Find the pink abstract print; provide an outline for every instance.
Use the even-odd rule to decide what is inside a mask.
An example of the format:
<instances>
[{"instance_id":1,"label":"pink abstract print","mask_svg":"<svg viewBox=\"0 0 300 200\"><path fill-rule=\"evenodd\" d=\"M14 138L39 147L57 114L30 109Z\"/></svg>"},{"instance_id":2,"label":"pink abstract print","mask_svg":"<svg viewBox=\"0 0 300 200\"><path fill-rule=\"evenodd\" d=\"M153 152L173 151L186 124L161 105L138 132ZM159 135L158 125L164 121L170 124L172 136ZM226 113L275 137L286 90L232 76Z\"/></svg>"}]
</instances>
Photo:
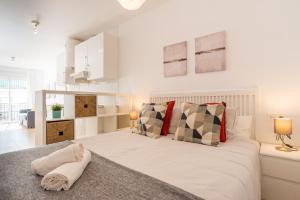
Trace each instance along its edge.
<instances>
[{"instance_id":1,"label":"pink abstract print","mask_svg":"<svg viewBox=\"0 0 300 200\"><path fill-rule=\"evenodd\" d=\"M187 42L182 42L180 43L179 43L171 45L164 47L164 77L170 77L186 75L187 73Z\"/></svg>"},{"instance_id":2,"label":"pink abstract print","mask_svg":"<svg viewBox=\"0 0 300 200\"><path fill-rule=\"evenodd\" d=\"M201 37L195 39L195 72L197 73L201 73L212 72L221 71L225 70L226 64L226 54L225 35L225 31L221 31L223 32L220 32Z\"/></svg>"}]
</instances>

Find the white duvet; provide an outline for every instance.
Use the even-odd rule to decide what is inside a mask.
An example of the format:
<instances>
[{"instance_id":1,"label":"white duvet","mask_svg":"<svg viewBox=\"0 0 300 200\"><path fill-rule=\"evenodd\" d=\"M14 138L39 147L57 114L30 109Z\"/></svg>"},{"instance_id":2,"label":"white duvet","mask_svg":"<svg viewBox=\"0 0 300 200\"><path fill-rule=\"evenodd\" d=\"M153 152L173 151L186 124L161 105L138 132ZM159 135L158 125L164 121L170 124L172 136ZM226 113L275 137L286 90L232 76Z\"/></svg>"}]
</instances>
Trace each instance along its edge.
<instances>
[{"instance_id":1,"label":"white duvet","mask_svg":"<svg viewBox=\"0 0 300 200\"><path fill-rule=\"evenodd\" d=\"M218 147L214 147L172 140L171 136L154 139L147 137L130 133L130 130L104 134L94 137L77 140L74 142L80 142L87 148L92 151L115 162L163 181L173 185L207 200L260 200L260 168L258 152L259 152L259 147L257 142L242 138L231 139Z\"/></svg>"}]
</instances>

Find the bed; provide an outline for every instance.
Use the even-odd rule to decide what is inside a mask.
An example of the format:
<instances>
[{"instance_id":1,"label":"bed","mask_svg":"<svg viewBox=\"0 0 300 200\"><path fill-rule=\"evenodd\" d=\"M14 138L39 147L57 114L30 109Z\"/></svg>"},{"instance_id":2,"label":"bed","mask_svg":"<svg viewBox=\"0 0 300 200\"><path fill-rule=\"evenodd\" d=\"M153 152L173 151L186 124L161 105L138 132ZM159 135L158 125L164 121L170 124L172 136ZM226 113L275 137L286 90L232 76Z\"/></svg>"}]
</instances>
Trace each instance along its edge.
<instances>
[{"instance_id":1,"label":"bed","mask_svg":"<svg viewBox=\"0 0 300 200\"><path fill-rule=\"evenodd\" d=\"M255 200L260 200L260 167L258 154L259 150L258 142L254 140L242 138L234 138L216 148L214 147L172 140L173 134L156 140L131 133L130 130L127 130L100 135L91 138L81 139L74 142L79 142L92 151L122 165L163 181L208 200L240 200L244 199Z\"/></svg>"},{"instance_id":2,"label":"bed","mask_svg":"<svg viewBox=\"0 0 300 200\"><path fill-rule=\"evenodd\" d=\"M44 192L39 186L40 179L30 174L30 170L26 168L32 160L67 145L67 143L60 144L0 155L1 164L0 171L0 192L8 197L21 197L25 195L29 199L35 198L46 199L50 197L54 199L92 199L96 197L100 199L154 199L237 200L257 200L261 199L260 181L259 144L253 139L241 137L235 137L216 147L174 140L172 134L155 139L132 133L129 129L103 134L93 137L74 140L75 143L81 143L88 149L93 152L93 159L82 176L73 186L71 190L60 193L54 193ZM240 91L227 91L175 94L152 94L149 101L157 103L175 99L177 108L183 102L193 102L198 103L224 101L231 107L236 106L239 115L250 115L255 116L256 108L255 104L257 96L255 90L242 90ZM148 196L143 198L120 190L113 190L117 183L119 188L130 188L139 195ZM103 174L111 181L106 183L101 180ZM111 172L111 178L106 174L104 168ZM86 192L87 197L79 196ZM22 182L17 182L23 178L27 179ZM131 198L124 197L125 192ZM105 185L115 185L110 188ZM21 185L27 185L23 189ZM18 194L12 194L14 190ZM252 138L256 137L253 132ZM0 199L4 198L0 194ZM104 167L103 163L107 163Z\"/></svg>"}]
</instances>

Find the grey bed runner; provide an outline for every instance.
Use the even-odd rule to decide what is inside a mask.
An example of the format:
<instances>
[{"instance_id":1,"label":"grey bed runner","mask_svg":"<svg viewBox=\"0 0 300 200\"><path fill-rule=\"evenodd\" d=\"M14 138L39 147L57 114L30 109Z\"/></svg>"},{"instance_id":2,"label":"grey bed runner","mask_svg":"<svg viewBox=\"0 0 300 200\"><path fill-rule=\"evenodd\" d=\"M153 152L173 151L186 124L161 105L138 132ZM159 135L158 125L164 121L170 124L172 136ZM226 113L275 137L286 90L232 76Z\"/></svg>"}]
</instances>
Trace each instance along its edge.
<instances>
[{"instance_id":1,"label":"grey bed runner","mask_svg":"<svg viewBox=\"0 0 300 200\"><path fill-rule=\"evenodd\" d=\"M202 200L203 199L176 187L118 164L96 154L92 152L92 161L87 167L83 174L68 191L61 191L59 192L43 190L40 185L42 178L32 173L30 166L31 161L59 149L71 144L71 142L63 142L52 145L4 154L0 155L0 200L20 199L24 200L31 199L35 200L50 199L61 199L65 200L76 199L121 200Z\"/></svg>"}]
</instances>

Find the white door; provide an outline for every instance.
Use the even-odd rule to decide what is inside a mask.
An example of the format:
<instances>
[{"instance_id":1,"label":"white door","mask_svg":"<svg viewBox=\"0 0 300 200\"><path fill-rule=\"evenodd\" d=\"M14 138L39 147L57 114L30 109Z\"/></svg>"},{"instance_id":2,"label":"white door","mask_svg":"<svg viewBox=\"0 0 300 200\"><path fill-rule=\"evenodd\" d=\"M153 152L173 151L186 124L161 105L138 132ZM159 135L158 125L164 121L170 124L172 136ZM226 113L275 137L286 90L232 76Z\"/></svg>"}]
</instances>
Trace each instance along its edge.
<instances>
[{"instance_id":1,"label":"white door","mask_svg":"<svg viewBox=\"0 0 300 200\"><path fill-rule=\"evenodd\" d=\"M91 80L96 79L100 79L104 77L103 62L103 34L100 34L87 40L88 46L88 61L89 79Z\"/></svg>"},{"instance_id":2,"label":"white door","mask_svg":"<svg viewBox=\"0 0 300 200\"><path fill-rule=\"evenodd\" d=\"M86 68L87 64L87 42L83 42L75 46L75 72L79 72L84 70Z\"/></svg>"}]
</instances>

